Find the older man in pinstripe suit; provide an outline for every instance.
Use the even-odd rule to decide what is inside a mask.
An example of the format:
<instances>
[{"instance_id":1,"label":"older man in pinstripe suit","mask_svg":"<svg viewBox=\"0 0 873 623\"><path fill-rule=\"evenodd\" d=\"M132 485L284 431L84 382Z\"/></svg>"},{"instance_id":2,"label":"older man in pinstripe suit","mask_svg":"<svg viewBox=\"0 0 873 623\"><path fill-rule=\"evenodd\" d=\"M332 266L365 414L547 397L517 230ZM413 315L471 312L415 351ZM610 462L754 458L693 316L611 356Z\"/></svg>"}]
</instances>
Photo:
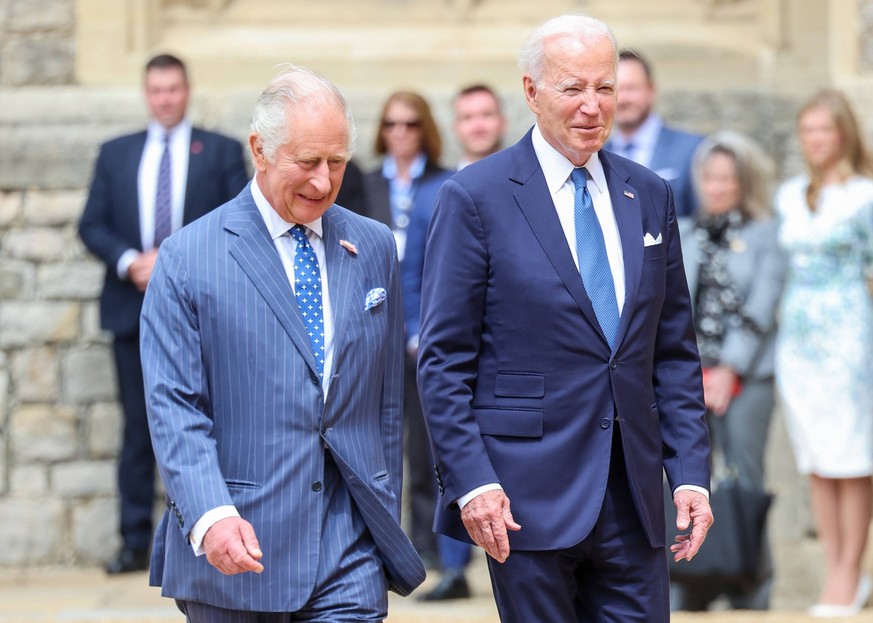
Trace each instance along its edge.
<instances>
[{"instance_id":1,"label":"older man in pinstripe suit","mask_svg":"<svg viewBox=\"0 0 873 623\"><path fill-rule=\"evenodd\" d=\"M150 581L177 602L190 621L306 621L311 622L382 621L387 615L387 589L407 595L424 579L424 567L399 525L402 460L402 336L399 276L393 238L388 228L333 204L354 142L353 118L340 92L325 79L305 69L291 66L269 85L255 105L250 143L256 178L238 197L168 239L162 246L142 314L142 351L152 437L169 504L156 534Z\"/></svg>"}]
</instances>

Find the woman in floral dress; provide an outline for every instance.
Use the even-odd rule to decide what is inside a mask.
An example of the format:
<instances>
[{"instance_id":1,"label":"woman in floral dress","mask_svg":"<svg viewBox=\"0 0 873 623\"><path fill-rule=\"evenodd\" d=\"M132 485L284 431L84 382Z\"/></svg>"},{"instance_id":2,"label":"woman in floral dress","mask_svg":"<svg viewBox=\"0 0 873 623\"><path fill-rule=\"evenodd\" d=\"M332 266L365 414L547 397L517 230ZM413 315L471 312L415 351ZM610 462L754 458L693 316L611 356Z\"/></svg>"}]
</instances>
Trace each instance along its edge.
<instances>
[{"instance_id":1,"label":"woman in floral dress","mask_svg":"<svg viewBox=\"0 0 873 623\"><path fill-rule=\"evenodd\" d=\"M798 117L798 134L808 173L784 182L776 197L776 209L781 222L779 240L789 259L789 273L781 310L776 362L777 380L799 471L809 476L814 519L825 556L826 580L817 604L810 611L815 616L846 616L858 612L870 596L871 582L860 570L873 508L873 307L869 285L873 248L873 162L864 144L856 118L845 96L834 90L817 93L802 108Z\"/></svg>"}]
</instances>

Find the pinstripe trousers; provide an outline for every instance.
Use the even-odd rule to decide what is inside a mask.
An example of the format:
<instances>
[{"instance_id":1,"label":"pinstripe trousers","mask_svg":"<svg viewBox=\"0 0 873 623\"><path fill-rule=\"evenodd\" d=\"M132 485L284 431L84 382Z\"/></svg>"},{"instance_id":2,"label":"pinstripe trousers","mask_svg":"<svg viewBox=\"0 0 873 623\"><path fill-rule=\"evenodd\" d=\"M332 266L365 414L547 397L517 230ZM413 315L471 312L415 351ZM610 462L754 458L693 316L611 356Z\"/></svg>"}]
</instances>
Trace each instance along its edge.
<instances>
[{"instance_id":1,"label":"pinstripe trousers","mask_svg":"<svg viewBox=\"0 0 873 623\"><path fill-rule=\"evenodd\" d=\"M294 613L270 613L241 611L221 608L198 602L177 600L178 607L186 615L188 623L328 623L381 622L387 617L387 579L375 544L350 494L329 450L325 450L324 495L321 552L315 586L304 608ZM281 564L281 561L263 561L267 564Z\"/></svg>"}]
</instances>

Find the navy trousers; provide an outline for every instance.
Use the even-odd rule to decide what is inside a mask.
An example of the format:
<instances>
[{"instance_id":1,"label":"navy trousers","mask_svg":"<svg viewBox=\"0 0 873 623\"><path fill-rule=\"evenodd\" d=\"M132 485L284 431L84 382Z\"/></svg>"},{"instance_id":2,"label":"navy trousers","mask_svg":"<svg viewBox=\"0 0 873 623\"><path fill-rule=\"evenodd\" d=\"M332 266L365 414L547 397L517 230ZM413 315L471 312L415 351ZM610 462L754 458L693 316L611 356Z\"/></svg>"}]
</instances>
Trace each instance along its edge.
<instances>
[{"instance_id":1,"label":"navy trousers","mask_svg":"<svg viewBox=\"0 0 873 623\"><path fill-rule=\"evenodd\" d=\"M634 506L625 468L619 426L616 422L607 489L599 517L591 533L580 543L567 549L548 551L526 551L512 550L506 562L501 565L488 556L488 565L501 623L669 623L669 586L667 560L664 548L652 548L648 542Z\"/></svg>"},{"instance_id":2,"label":"navy trousers","mask_svg":"<svg viewBox=\"0 0 873 623\"><path fill-rule=\"evenodd\" d=\"M113 343L119 391L124 420L122 446L118 466L118 485L120 501L120 529L124 547L144 550L150 546L153 533L152 517L154 505L155 459L150 436L146 410L143 375L140 357L139 333L131 336L116 336Z\"/></svg>"}]
</instances>

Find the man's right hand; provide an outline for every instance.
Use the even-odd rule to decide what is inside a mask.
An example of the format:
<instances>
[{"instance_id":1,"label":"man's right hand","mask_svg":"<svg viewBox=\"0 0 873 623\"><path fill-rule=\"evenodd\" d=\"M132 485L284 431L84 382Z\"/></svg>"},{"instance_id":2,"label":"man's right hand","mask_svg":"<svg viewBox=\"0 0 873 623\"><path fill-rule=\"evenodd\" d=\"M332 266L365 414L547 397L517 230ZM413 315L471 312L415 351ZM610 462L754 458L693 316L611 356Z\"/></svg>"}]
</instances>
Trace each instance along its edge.
<instances>
[{"instance_id":1,"label":"man's right hand","mask_svg":"<svg viewBox=\"0 0 873 623\"><path fill-rule=\"evenodd\" d=\"M263 555L253 528L250 523L238 517L229 517L219 521L210 527L203 539L203 546L208 562L225 575L233 575L246 572L252 572L261 573L265 567L259 562Z\"/></svg>"},{"instance_id":2,"label":"man's right hand","mask_svg":"<svg viewBox=\"0 0 873 623\"><path fill-rule=\"evenodd\" d=\"M144 292L152 273L157 256L157 248L140 254L128 267L128 276L140 292Z\"/></svg>"},{"instance_id":3,"label":"man's right hand","mask_svg":"<svg viewBox=\"0 0 873 623\"><path fill-rule=\"evenodd\" d=\"M489 490L475 497L462 508L461 516L468 533L474 542L485 550L485 552L500 563L504 563L510 553L510 548L507 530L519 531L522 527L514 521L510 509L510 503L509 499L502 490Z\"/></svg>"}]
</instances>

